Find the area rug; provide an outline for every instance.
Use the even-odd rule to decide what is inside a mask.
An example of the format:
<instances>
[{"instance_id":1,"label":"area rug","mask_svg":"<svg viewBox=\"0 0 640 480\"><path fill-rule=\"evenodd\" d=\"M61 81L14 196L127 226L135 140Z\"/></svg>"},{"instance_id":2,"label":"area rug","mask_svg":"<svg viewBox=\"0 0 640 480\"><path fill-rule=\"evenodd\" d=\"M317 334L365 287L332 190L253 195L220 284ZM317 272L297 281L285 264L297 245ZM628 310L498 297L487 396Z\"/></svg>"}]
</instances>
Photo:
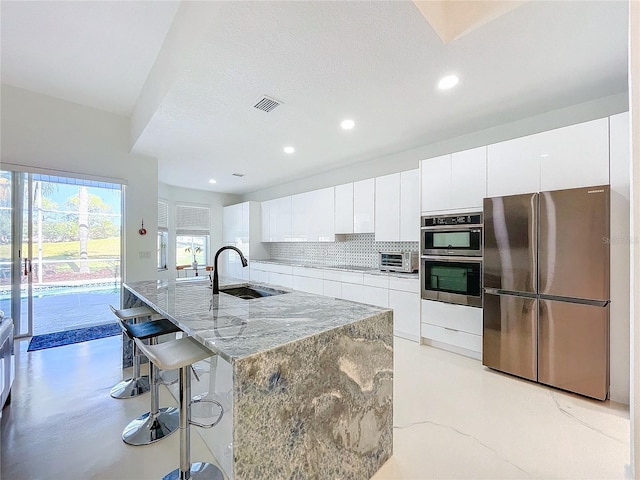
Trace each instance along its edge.
<instances>
[{"instance_id":1,"label":"area rug","mask_svg":"<svg viewBox=\"0 0 640 480\"><path fill-rule=\"evenodd\" d=\"M123 333L118 323L110 323L108 324L88 327L77 329L34 336L30 342L27 351L33 351L73 344L112 336Z\"/></svg>"}]
</instances>

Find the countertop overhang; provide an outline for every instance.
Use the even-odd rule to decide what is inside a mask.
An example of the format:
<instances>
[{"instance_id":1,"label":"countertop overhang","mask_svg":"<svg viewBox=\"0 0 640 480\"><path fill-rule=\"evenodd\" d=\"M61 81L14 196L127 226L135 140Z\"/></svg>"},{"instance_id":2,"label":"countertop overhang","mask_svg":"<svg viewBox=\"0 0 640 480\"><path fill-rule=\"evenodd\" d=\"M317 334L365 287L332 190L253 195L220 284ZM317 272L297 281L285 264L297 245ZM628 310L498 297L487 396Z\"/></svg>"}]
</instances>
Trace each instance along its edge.
<instances>
[{"instance_id":1,"label":"countertop overhang","mask_svg":"<svg viewBox=\"0 0 640 480\"><path fill-rule=\"evenodd\" d=\"M388 312L390 309L339 299L284 289L288 293L249 300L242 299L223 293L213 295L207 277L193 280L189 279L128 282L122 286L150 307L173 322L185 332L231 363L238 359L243 358L339 327ZM247 285L249 283L231 279L220 278L220 287Z\"/></svg>"}]
</instances>

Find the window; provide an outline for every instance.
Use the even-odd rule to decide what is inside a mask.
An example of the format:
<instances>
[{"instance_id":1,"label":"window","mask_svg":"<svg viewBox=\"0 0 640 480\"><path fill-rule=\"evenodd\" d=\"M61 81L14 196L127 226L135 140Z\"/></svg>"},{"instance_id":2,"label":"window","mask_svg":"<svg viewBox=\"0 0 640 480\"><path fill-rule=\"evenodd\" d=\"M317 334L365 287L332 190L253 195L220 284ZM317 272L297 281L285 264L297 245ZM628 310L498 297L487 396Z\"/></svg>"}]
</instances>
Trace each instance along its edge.
<instances>
[{"instance_id":1,"label":"window","mask_svg":"<svg viewBox=\"0 0 640 480\"><path fill-rule=\"evenodd\" d=\"M176 265L190 265L195 261L200 265L207 265L209 256L210 211L210 207L177 204L175 208L176 232Z\"/></svg>"},{"instance_id":2,"label":"window","mask_svg":"<svg viewBox=\"0 0 640 480\"><path fill-rule=\"evenodd\" d=\"M167 270L167 257L168 235L168 204L166 201L158 200L158 221L157 244L157 268L160 270Z\"/></svg>"}]
</instances>

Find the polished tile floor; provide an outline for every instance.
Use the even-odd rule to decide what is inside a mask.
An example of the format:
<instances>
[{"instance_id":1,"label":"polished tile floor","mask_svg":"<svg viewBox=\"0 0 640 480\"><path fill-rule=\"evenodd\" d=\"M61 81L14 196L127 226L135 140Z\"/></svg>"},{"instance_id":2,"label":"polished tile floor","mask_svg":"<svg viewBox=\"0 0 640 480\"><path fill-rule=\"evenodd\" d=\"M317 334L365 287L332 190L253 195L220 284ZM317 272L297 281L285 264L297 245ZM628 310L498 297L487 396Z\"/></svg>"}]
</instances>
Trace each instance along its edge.
<instances>
[{"instance_id":1,"label":"polished tile floor","mask_svg":"<svg viewBox=\"0 0 640 480\"><path fill-rule=\"evenodd\" d=\"M590 400L487 370L474 360L397 338L395 348L394 455L375 476L375 480L398 479L629 479L629 409L618 404ZM179 439L176 434L155 445L144 447L129 447L120 440L121 431L131 418L148 409L148 396L125 401L112 400L108 390L121 378L119 337L113 337L79 344L26 353L26 342L21 342L17 358L17 375L12 404L4 410L2 417L1 456L1 476L2 480L79 479L157 479L178 465ZM192 459L208 461L215 460L197 434L192 434ZM176 404L163 386L160 400L163 405Z\"/></svg>"}]
</instances>

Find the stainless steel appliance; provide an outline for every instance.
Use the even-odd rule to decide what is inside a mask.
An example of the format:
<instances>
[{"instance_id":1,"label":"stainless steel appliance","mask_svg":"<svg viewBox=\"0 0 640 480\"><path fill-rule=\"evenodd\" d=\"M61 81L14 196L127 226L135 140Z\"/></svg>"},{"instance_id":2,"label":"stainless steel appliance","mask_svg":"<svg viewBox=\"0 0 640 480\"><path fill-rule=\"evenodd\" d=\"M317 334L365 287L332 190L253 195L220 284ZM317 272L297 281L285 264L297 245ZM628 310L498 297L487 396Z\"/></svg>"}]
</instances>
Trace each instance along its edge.
<instances>
[{"instance_id":1,"label":"stainless steel appliance","mask_svg":"<svg viewBox=\"0 0 640 480\"><path fill-rule=\"evenodd\" d=\"M482 256L482 212L472 214L428 216L422 217L421 224L422 256L433 255Z\"/></svg>"},{"instance_id":2,"label":"stainless steel appliance","mask_svg":"<svg viewBox=\"0 0 640 480\"><path fill-rule=\"evenodd\" d=\"M474 257L440 256L426 256L421 258L422 266L422 298L456 304L478 307L482 307L482 258Z\"/></svg>"},{"instance_id":3,"label":"stainless steel appliance","mask_svg":"<svg viewBox=\"0 0 640 480\"><path fill-rule=\"evenodd\" d=\"M484 253L483 364L491 368L566 390L602 400L607 398L609 387L609 243L609 186L591 187L484 199Z\"/></svg>"},{"instance_id":4,"label":"stainless steel appliance","mask_svg":"<svg viewBox=\"0 0 640 480\"><path fill-rule=\"evenodd\" d=\"M482 307L482 245L483 217L482 213L472 213L470 214L425 216L421 220L421 284L422 298L456 304L478 307Z\"/></svg>"},{"instance_id":5,"label":"stainless steel appliance","mask_svg":"<svg viewBox=\"0 0 640 480\"><path fill-rule=\"evenodd\" d=\"M403 272L408 273L417 272L419 268L418 257L417 252L405 251L401 251L397 252L379 252L379 268L381 271L398 272Z\"/></svg>"}]
</instances>

